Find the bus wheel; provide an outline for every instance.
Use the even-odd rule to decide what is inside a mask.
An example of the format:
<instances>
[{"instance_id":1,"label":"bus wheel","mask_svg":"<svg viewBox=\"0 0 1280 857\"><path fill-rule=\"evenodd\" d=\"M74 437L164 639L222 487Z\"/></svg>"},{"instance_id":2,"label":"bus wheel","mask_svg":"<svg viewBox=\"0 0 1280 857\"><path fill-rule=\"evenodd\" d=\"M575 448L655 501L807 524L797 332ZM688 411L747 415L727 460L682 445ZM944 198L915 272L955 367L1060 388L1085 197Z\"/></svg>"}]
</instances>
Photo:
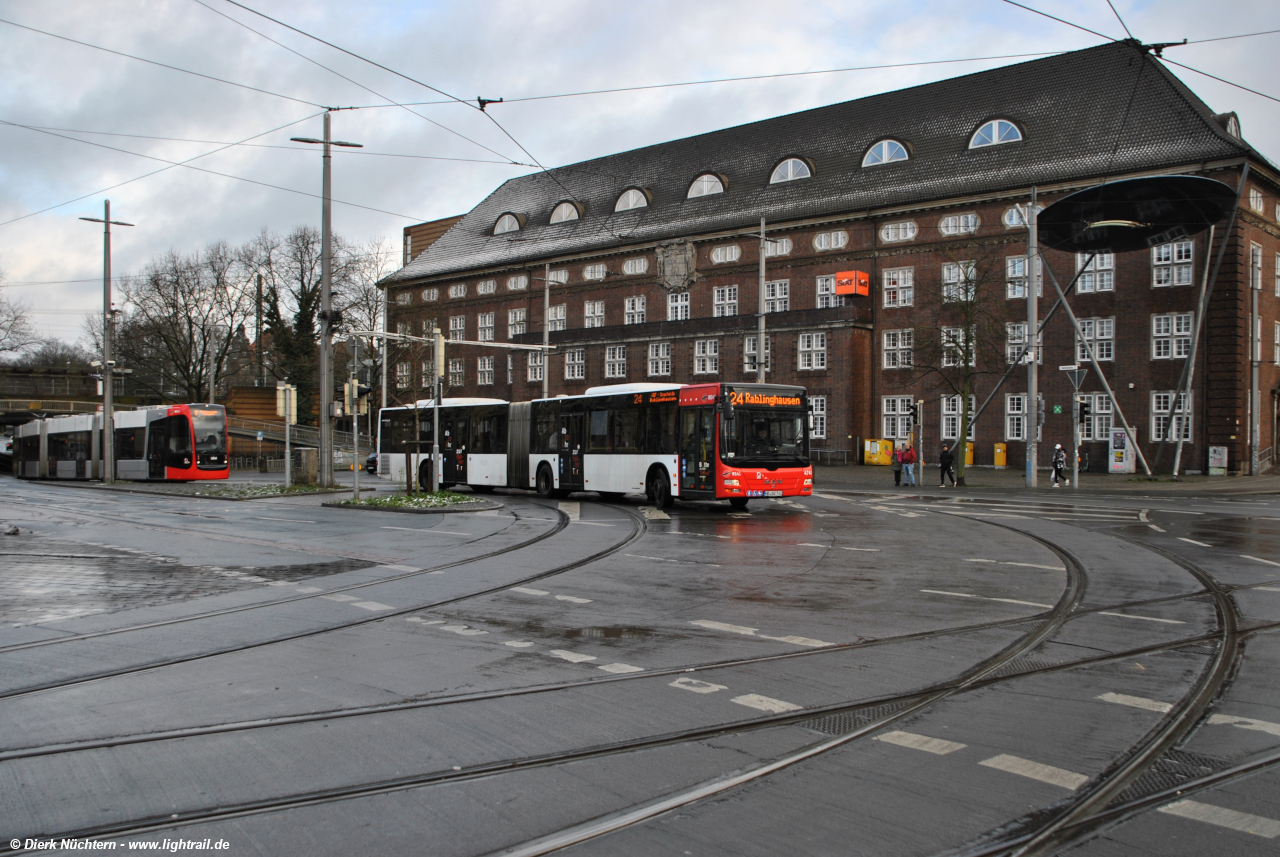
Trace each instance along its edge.
<instances>
[{"instance_id":1,"label":"bus wheel","mask_svg":"<svg viewBox=\"0 0 1280 857\"><path fill-rule=\"evenodd\" d=\"M536 490L539 496L546 498L552 498L555 494L554 481L550 469L544 465L538 469L536 480Z\"/></svg>"},{"instance_id":2,"label":"bus wheel","mask_svg":"<svg viewBox=\"0 0 1280 857\"><path fill-rule=\"evenodd\" d=\"M665 469L657 468L651 472L647 488L647 496L651 504L657 508L662 509L670 508L674 503L674 499L671 494L669 477Z\"/></svg>"},{"instance_id":3,"label":"bus wheel","mask_svg":"<svg viewBox=\"0 0 1280 857\"><path fill-rule=\"evenodd\" d=\"M430 462L425 462L420 464L418 477L419 485L419 490L426 492L430 492L431 474Z\"/></svg>"},{"instance_id":4,"label":"bus wheel","mask_svg":"<svg viewBox=\"0 0 1280 857\"><path fill-rule=\"evenodd\" d=\"M748 498L742 497L733 497L729 499L729 503L732 509L736 511L742 511L746 509L748 504Z\"/></svg>"}]
</instances>

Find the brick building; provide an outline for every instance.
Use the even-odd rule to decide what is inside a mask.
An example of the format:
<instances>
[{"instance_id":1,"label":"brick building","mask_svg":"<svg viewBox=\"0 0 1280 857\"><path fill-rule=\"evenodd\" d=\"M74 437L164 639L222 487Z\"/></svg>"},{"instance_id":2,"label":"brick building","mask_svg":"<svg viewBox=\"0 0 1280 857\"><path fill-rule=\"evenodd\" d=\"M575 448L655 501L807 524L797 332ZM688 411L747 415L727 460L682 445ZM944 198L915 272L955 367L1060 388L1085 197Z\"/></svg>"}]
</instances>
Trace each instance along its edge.
<instances>
[{"instance_id":1,"label":"brick building","mask_svg":"<svg viewBox=\"0 0 1280 857\"><path fill-rule=\"evenodd\" d=\"M1213 248L1204 234L1141 252L1098 257L1069 298L1149 459L1189 349L1202 277L1225 241L1224 257L1202 329L1186 431L1185 470L1203 470L1210 445L1228 447L1231 470L1248 469L1251 391L1261 415L1257 450L1267 467L1280 413L1280 182L1276 168L1243 140L1235 114L1216 114L1141 45L1113 44L797 113L583 162L506 182L420 253L405 249L406 266L387 280L390 329L420 335L435 324L458 340L539 343L545 323L555 350L544 367L540 356L470 345L449 348L449 394L523 400L539 397L546 370L551 395L580 393L591 385L641 381L756 380L756 312L767 313L766 381L806 386L816 413L813 447L834 454L859 448L861 439L906 436L905 402L922 398L925 444L957 438L959 398L923 368L927 351L958 329L949 297L958 289L981 289L987 334L974 333L975 401L990 394L1026 333L1026 209L1034 189L1041 205L1105 180L1164 173L1204 175L1236 187L1249 169L1234 227L1219 223ZM1077 362L1080 346L1065 314L1058 312L1044 329L1041 387L1046 413L1041 454L1070 439L1072 390L1057 366ZM976 464L991 464L994 443L1007 443L1009 466L1020 466L1034 419L1019 366L975 425ZM1092 375L1080 389L1096 399L1084 432L1094 470L1104 466L1109 410ZM392 388L403 402L424 395L425 354L404 352L394 359ZM870 296L835 296L833 275L852 269L871 275ZM1046 250L1043 264L1065 287L1084 260ZM1248 341L1251 321L1265 343L1257 391L1252 390ZM767 231L763 309L758 286L761 218ZM1047 281L1039 307L1043 319L1057 296ZM544 273L550 271L550 311L544 319ZM1259 290L1259 316L1253 318L1251 286Z\"/></svg>"}]
</instances>

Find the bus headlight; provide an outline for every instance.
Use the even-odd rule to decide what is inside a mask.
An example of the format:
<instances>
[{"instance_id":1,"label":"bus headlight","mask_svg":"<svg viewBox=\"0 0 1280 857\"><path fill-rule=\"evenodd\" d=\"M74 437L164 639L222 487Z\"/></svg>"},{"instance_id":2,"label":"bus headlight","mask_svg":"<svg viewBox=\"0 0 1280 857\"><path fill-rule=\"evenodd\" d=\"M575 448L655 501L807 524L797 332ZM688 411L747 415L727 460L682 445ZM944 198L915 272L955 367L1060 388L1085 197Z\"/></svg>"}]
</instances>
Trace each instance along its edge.
<instances>
[{"instance_id":1,"label":"bus headlight","mask_svg":"<svg viewBox=\"0 0 1280 857\"><path fill-rule=\"evenodd\" d=\"M814 483L813 482L812 478L805 478L803 482L804 486L810 486Z\"/></svg>"},{"instance_id":2,"label":"bus headlight","mask_svg":"<svg viewBox=\"0 0 1280 857\"><path fill-rule=\"evenodd\" d=\"M725 479L723 484L727 487L736 487L740 485L740 479Z\"/></svg>"}]
</instances>

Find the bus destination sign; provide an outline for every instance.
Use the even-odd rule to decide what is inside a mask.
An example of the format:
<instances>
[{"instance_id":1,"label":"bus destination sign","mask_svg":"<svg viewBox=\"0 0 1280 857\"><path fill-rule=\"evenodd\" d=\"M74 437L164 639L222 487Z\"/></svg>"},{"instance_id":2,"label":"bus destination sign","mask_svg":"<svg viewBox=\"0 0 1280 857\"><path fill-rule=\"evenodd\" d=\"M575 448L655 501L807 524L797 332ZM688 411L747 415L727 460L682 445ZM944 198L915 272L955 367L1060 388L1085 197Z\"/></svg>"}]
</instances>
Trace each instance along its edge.
<instances>
[{"instance_id":1,"label":"bus destination sign","mask_svg":"<svg viewBox=\"0 0 1280 857\"><path fill-rule=\"evenodd\" d=\"M798 407L802 405L801 398L797 395L763 394L746 391L730 391L729 396L730 404L734 406Z\"/></svg>"}]
</instances>

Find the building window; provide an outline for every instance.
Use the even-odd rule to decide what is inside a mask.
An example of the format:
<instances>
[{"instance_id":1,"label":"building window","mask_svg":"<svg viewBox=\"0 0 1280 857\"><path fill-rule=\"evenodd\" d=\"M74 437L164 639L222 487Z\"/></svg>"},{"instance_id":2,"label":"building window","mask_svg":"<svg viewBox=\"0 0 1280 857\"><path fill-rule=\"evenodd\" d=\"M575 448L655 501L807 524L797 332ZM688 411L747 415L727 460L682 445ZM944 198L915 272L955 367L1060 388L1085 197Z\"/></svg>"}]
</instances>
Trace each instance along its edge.
<instances>
[{"instance_id":1,"label":"building window","mask_svg":"<svg viewBox=\"0 0 1280 857\"><path fill-rule=\"evenodd\" d=\"M623 273L629 275L637 275L646 273L648 268L648 261L647 257L642 257L625 260L623 264Z\"/></svg>"},{"instance_id":2,"label":"building window","mask_svg":"<svg viewBox=\"0 0 1280 857\"><path fill-rule=\"evenodd\" d=\"M509 339L513 338L526 332L526 308L508 310L508 333Z\"/></svg>"},{"instance_id":3,"label":"building window","mask_svg":"<svg viewBox=\"0 0 1280 857\"><path fill-rule=\"evenodd\" d=\"M1264 198L1262 192L1256 188L1250 188L1249 195L1249 200L1250 206L1255 212L1262 213L1264 206Z\"/></svg>"},{"instance_id":4,"label":"building window","mask_svg":"<svg viewBox=\"0 0 1280 857\"><path fill-rule=\"evenodd\" d=\"M1151 441L1159 441L1167 437L1171 440L1178 440L1181 432L1181 440L1192 441L1192 423L1190 413L1190 402L1185 394L1176 394L1172 392L1151 392ZM1176 398L1178 404L1176 409L1171 408ZM1171 417L1173 421L1172 429L1170 425Z\"/></svg>"},{"instance_id":5,"label":"building window","mask_svg":"<svg viewBox=\"0 0 1280 857\"><path fill-rule=\"evenodd\" d=\"M584 266L583 271L583 278L586 280L601 280L605 278L607 271L605 264L594 264Z\"/></svg>"},{"instance_id":6,"label":"building window","mask_svg":"<svg viewBox=\"0 0 1280 857\"><path fill-rule=\"evenodd\" d=\"M647 195L640 190L635 188L624 191L615 204L615 212L619 212L646 207L650 204Z\"/></svg>"},{"instance_id":7,"label":"building window","mask_svg":"<svg viewBox=\"0 0 1280 857\"><path fill-rule=\"evenodd\" d=\"M1027 295L1027 280L1026 259L1025 255L1017 257L1006 257L1006 286L1008 299L1025 299ZM1043 297L1043 277L1037 281L1037 297ZM1043 274L1042 256L1037 256L1037 273Z\"/></svg>"},{"instance_id":8,"label":"building window","mask_svg":"<svg viewBox=\"0 0 1280 857\"><path fill-rule=\"evenodd\" d=\"M757 336L746 336L744 340L744 372L753 373L757 372ZM766 372L772 371L772 336L765 335L765 368Z\"/></svg>"},{"instance_id":9,"label":"building window","mask_svg":"<svg viewBox=\"0 0 1280 857\"><path fill-rule=\"evenodd\" d=\"M1274 349L1273 362L1278 366L1280 366L1280 322L1275 322L1274 339Z\"/></svg>"},{"instance_id":10,"label":"building window","mask_svg":"<svg viewBox=\"0 0 1280 857\"><path fill-rule=\"evenodd\" d=\"M962 416L961 409L961 397L957 395L942 397L942 420L941 431L943 440L956 440L959 436L960 421ZM969 424L966 432L968 441L972 441L974 437L973 415L976 407L975 397L971 395L969 399Z\"/></svg>"},{"instance_id":11,"label":"building window","mask_svg":"<svg viewBox=\"0 0 1280 857\"><path fill-rule=\"evenodd\" d=\"M1014 123L1003 119L996 119L984 123L975 133L971 139L969 147L971 149L1019 141L1023 139L1019 129Z\"/></svg>"},{"instance_id":12,"label":"building window","mask_svg":"<svg viewBox=\"0 0 1280 857\"><path fill-rule=\"evenodd\" d=\"M913 268L886 269L883 273L883 299L885 307L912 306L914 294L913 281Z\"/></svg>"},{"instance_id":13,"label":"building window","mask_svg":"<svg viewBox=\"0 0 1280 857\"><path fill-rule=\"evenodd\" d=\"M977 214L963 214L961 215L953 215L942 218L939 223L939 232L945 236L952 236L977 232L979 221Z\"/></svg>"},{"instance_id":14,"label":"building window","mask_svg":"<svg viewBox=\"0 0 1280 857\"><path fill-rule=\"evenodd\" d=\"M465 380L464 375L465 373L464 360L459 358L449 360L449 386L454 387L463 387Z\"/></svg>"},{"instance_id":15,"label":"building window","mask_svg":"<svg viewBox=\"0 0 1280 857\"><path fill-rule=\"evenodd\" d=\"M1260 245L1251 243L1250 248L1250 284L1252 288L1260 290L1262 287L1262 265L1263 253Z\"/></svg>"},{"instance_id":16,"label":"building window","mask_svg":"<svg viewBox=\"0 0 1280 857\"><path fill-rule=\"evenodd\" d=\"M466 297L467 291L467 287L465 283L454 284L449 287L449 298L461 298Z\"/></svg>"},{"instance_id":17,"label":"building window","mask_svg":"<svg viewBox=\"0 0 1280 857\"><path fill-rule=\"evenodd\" d=\"M789 280L765 282L765 302L764 313L784 312L789 310Z\"/></svg>"},{"instance_id":18,"label":"building window","mask_svg":"<svg viewBox=\"0 0 1280 857\"><path fill-rule=\"evenodd\" d=\"M552 284L564 284L568 282L569 276L568 270L564 269L549 271L547 275L547 281Z\"/></svg>"},{"instance_id":19,"label":"building window","mask_svg":"<svg viewBox=\"0 0 1280 857\"><path fill-rule=\"evenodd\" d=\"M449 338L453 340L465 340L465 316L454 316L450 318L450 333Z\"/></svg>"},{"instance_id":20,"label":"building window","mask_svg":"<svg viewBox=\"0 0 1280 857\"><path fill-rule=\"evenodd\" d=\"M650 343L648 347L648 376L665 376L671 374L671 345L668 341L661 343Z\"/></svg>"},{"instance_id":21,"label":"building window","mask_svg":"<svg viewBox=\"0 0 1280 857\"><path fill-rule=\"evenodd\" d=\"M840 231L826 232L816 234L813 239L813 245L816 250L823 251L841 249L847 246L848 242L848 233L842 230Z\"/></svg>"},{"instance_id":22,"label":"building window","mask_svg":"<svg viewBox=\"0 0 1280 857\"><path fill-rule=\"evenodd\" d=\"M694 374L715 374L719 372L719 340L696 340L694 352ZM1276 326L1280 329L1280 323Z\"/></svg>"},{"instance_id":23,"label":"building window","mask_svg":"<svg viewBox=\"0 0 1280 857\"><path fill-rule=\"evenodd\" d=\"M1152 248L1152 286L1157 287L1191 285L1193 277L1193 243L1189 240L1160 245Z\"/></svg>"},{"instance_id":24,"label":"building window","mask_svg":"<svg viewBox=\"0 0 1280 857\"><path fill-rule=\"evenodd\" d=\"M957 263L953 262L945 263L942 267L942 295L944 302L971 302L975 299L976 281L975 264L972 260Z\"/></svg>"},{"instance_id":25,"label":"building window","mask_svg":"<svg viewBox=\"0 0 1280 857\"><path fill-rule=\"evenodd\" d=\"M668 321L688 320L690 316L690 295L687 291L682 293L672 293L668 294Z\"/></svg>"},{"instance_id":26,"label":"building window","mask_svg":"<svg viewBox=\"0 0 1280 857\"><path fill-rule=\"evenodd\" d=\"M880 235L883 242L890 243L911 240L916 237L918 230L916 223L911 221L884 224L881 228Z\"/></svg>"},{"instance_id":27,"label":"building window","mask_svg":"<svg viewBox=\"0 0 1280 857\"><path fill-rule=\"evenodd\" d=\"M713 317L737 316L738 300L738 286L733 286L717 287L713 289Z\"/></svg>"},{"instance_id":28,"label":"building window","mask_svg":"<svg viewBox=\"0 0 1280 857\"><path fill-rule=\"evenodd\" d=\"M1027 227L1026 211L1029 206L1025 207L1015 205L1004 212L1002 221L1007 228L1023 228ZM1044 205L1036 205L1036 213L1038 214L1044 210Z\"/></svg>"},{"instance_id":29,"label":"building window","mask_svg":"<svg viewBox=\"0 0 1280 857\"><path fill-rule=\"evenodd\" d=\"M688 191L687 198L694 198L703 196L723 193L725 189L721 178L713 174L704 174L695 179Z\"/></svg>"},{"instance_id":30,"label":"building window","mask_svg":"<svg viewBox=\"0 0 1280 857\"><path fill-rule=\"evenodd\" d=\"M526 290L528 286L528 279L527 275L515 275L508 278L507 283L508 290L515 291Z\"/></svg>"},{"instance_id":31,"label":"building window","mask_svg":"<svg viewBox=\"0 0 1280 857\"><path fill-rule=\"evenodd\" d=\"M1190 355L1193 318L1193 313L1173 313L1173 314L1152 315L1152 336L1151 355L1153 359L1185 358Z\"/></svg>"},{"instance_id":32,"label":"building window","mask_svg":"<svg viewBox=\"0 0 1280 857\"><path fill-rule=\"evenodd\" d=\"M958 327L943 327L940 331L940 337L942 349L942 366L947 367L966 365L975 366L975 358L973 344L973 331Z\"/></svg>"},{"instance_id":33,"label":"building window","mask_svg":"<svg viewBox=\"0 0 1280 857\"><path fill-rule=\"evenodd\" d=\"M548 307L548 331L561 331L566 329L567 325L567 304L561 304Z\"/></svg>"},{"instance_id":34,"label":"building window","mask_svg":"<svg viewBox=\"0 0 1280 857\"><path fill-rule=\"evenodd\" d=\"M799 370L819 370L827 368L826 333L803 333L798 336L799 350Z\"/></svg>"},{"instance_id":35,"label":"building window","mask_svg":"<svg viewBox=\"0 0 1280 857\"><path fill-rule=\"evenodd\" d=\"M602 300L584 301L584 328L599 328L605 326L605 302Z\"/></svg>"},{"instance_id":36,"label":"building window","mask_svg":"<svg viewBox=\"0 0 1280 857\"><path fill-rule=\"evenodd\" d=\"M914 330L910 329L883 331L883 343L882 354L883 368L888 369L911 368L913 364Z\"/></svg>"},{"instance_id":37,"label":"building window","mask_svg":"<svg viewBox=\"0 0 1280 857\"><path fill-rule=\"evenodd\" d=\"M1275 275L1274 279L1275 287L1275 295L1280 297L1280 253L1277 253L1275 257Z\"/></svg>"},{"instance_id":38,"label":"building window","mask_svg":"<svg viewBox=\"0 0 1280 857\"><path fill-rule=\"evenodd\" d=\"M398 293L397 292L395 300L397 305L402 306L409 306L412 302L412 293L408 291L402 291Z\"/></svg>"},{"instance_id":39,"label":"building window","mask_svg":"<svg viewBox=\"0 0 1280 857\"><path fill-rule=\"evenodd\" d=\"M908 153L904 146L896 140L887 139L876 143L868 150L862 162L862 166L866 167L898 161L904 161L908 159Z\"/></svg>"},{"instance_id":40,"label":"building window","mask_svg":"<svg viewBox=\"0 0 1280 857\"><path fill-rule=\"evenodd\" d=\"M507 355L507 385L509 386L513 384L514 370L514 356L510 351Z\"/></svg>"},{"instance_id":41,"label":"building window","mask_svg":"<svg viewBox=\"0 0 1280 857\"><path fill-rule=\"evenodd\" d=\"M1089 416L1081 418L1080 425L1082 440L1108 441L1112 423L1112 410L1110 398L1104 393L1095 394L1080 394L1080 400L1089 406L1091 412Z\"/></svg>"},{"instance_id":42,"label":"building window","mask_svg":"<svg viewBox=\"0 0 1280 857\"><path fill-rule=\"evenodd\" d=\"M827 396L810 396L808 401L811 418L811 426L809 433L810 439L825 439L827 435Z\"/></svg>"},{"instance_id":43,"label":"building window","mask_svg":"<svg viewBox=\"0 0 1280 857\"><path fill-rule=\"evenodd\" d=\"M478 313L478 341L494 341L495 313Z\"/></svg>"},{"instance_id":44,"label":"building window","mask_svg":"<svg viewBox=\"0 0 1280 857\"><path fill-rule=\"evenodd\" d=\"M910 414L912 399L908 396L891 396L882 398L882 421L883 437L892 440L910 437L912 430L912 422Z\"/></svg>"},{"instance_id":45,"label":"building window","mask_svg":"<svg viewBox=\"0 0 1280 857\"><path fill-rule=\"evenodd\" d=\"M624 345L608 346L606 350L605 378L625 378L627 373L626 362L628 348Z\"/></svg>"},{"instance_id":46,"label":"building window","mask_svg":"<svg viewBox=\"0 0 1280 857\"><path fill-rule=\"evenodd\" d=\"M1007 441L1026 441L1027 394L1022 394L1006 395L1006 417L1005 436Z\"/></svg>"},{"instance_id":47,"label":"building window","mask_svg":"<svg viewBox=\"0 0 1280 857\"><path fill-rule=\"evenodd\" d=\"M570 221L578 220L580 216L580 212L578 208L574 203L566 201L557 205L551 214L549 222L553 224Z\"/></svg>"},{"instance_id":48,"label":"building window","mask_svg":"<svg viewBox=\"0 0 1280 857\"><path fill-rule=\"evenodd\" d=\"M541 351L532 351L528 354L527 361L527 380L530 382L542 382L545 363L545 353Z\"/></svg>"},{"instance_id":49,"label":"building window","mask_svg":"<svg viewBox=\"0 0 1280 857\"><path fill-rule=\"evenodd\" d=\"M478 385L492 385L494 382L494 356L488 356L486 357L479 357L477 361L477 381Z\"/></svg>"},{"instance_id":50,"label":"building window","mask_svg":"<svg viewBox=\"0 0 1280 857\"><path fill-rule=\"evenodd\" d=\"M485 280L479 282L477 285L477 294L484 295L493 295L496 291L496 280Z\"/></svg>"},{"instance_id":51,"label":"building window","mask_svg":"<svg viewBox=\"0 0 1280 857\"><path fill-rule=\"evenodd\" d=\"M1095 357L1099 361L1110 361L1114 359L1114 317L1109 318L1098 318L1078 319L1083 338L1077 338L1077 362L1088 362L1090 358L1087 345L1092 345Z\"/></svg>"},{"instance_id":52,"label":"building window","mask_svg":"<svg viewBox=\"0 0 1280 857\"><path fill-rule=\"evenodd\" d=\"M435 370L434 361L423 361L421 364L421 387L428 387L432 385L435 374Z\"/></svg>"},{"instance_id":53,"label":"building window","mask_svg":"<svg viewBox=\"0 0 1280 857\"><path fill-rule=\"evenodd\" d=\"M410 362L401 362L396 364L395 377L397 389L410 389L412 382L412 367Z\"/></svg>"},{"instance_id":54,"label":"building window","mask_svg":"<svg viewBox=\"0 0 1280 857\"><path fill-rule=\"evenodd\" d=\"M816 296L818 308L831 308L843 306L845 302L844 297L835 293L835 276L826 276L816 278Z\"/></svg>"},{"instance_id":55,"label":"building window","mask_svg":"<svg viewBox=\"0 0 1280 857\"><path fill-rule=\"evenodd\" d=\"M411 323L406 321L396 321L396 333L399 335L410 335L411 327Z\"/></svg>"},{"instance_id":56,"label":"building window","mask_svg":"<svg viewBox=\"0 0 1280 857\"><path fill-rule=\"evenodd\" d=\"M781 238L777 239L766 239L765 244L765 258L772 257L789 255L792 251L793 247L793 241L789 238Z\"/></svg>"},{"instance_id":57,"label":"building window","mask_svg":"<svg viewBox=\"0 0 1280 857\"><path fill-rule=\"evenodd\" d=\"M810 168L804 161L797 158L788 158L777 165L770 176L770 184L778 183L808 178L812 175Z\"/></svg>"},{"instance_id":58,"label":"building window","mask_svg":"<svg viewBox=\"0 0 1280 857\"><path fill-rule=\"evenodd\" d=\"M433 302L438 300L439 296L439 290L435 287L424 289L421 294L421 299L425 302Z\"/></svg>"},{"instance_id":59,"label":"building window","mask_svg":"<svg viewBox=\"0 0 1280 857\"><path fill-rule=\"evenodd\" d=\"M634 296L625 299L624 307L625 311L624 318L624 324L637 324L644 323L646 319L646 300L645 296Z\"/></svg>"},{"instance_id":60,"label":"building window","mask_svg":"<svg viewBox=\"0 0 1280 857\"><path fill-rule=\"evenodd\" d=\"M512 232L519 231L521 227L521 221L516 215L509 213L505 213L497 220L493 229L493 234L497 235Z\"/></svg>"},{"instance_id":61,"label":"building window","mask_svg":"<svg viewBox=\"0 0 1280 857\"><path fill-rule=\"evenodd\" d=\"M1028 348L1029 342L1027 334L1028 327L1026 322L1006 323L1006 355L1008 364L1029 362ZM1043 363L1043 349L1037 349L1036 361L1039 365Z\"/></svg>"},{"instance_id":62,"label":"building window","mask_svg":"<svg viewBox=\"0 0 1280 857\"><path fill-rule=\"evenodd\" d=\"M1086 293L1114 291L1114 256L1109 253L1099 253L1090 262L1088 254L1077 254L1077 270L1082 271L1077 282L1076 292L1081 294Z\"/></svg>"},{"instance_id":63,"label":"building window","mask_svg":"<svg viewBox=\"0 0 1280 857\"><path fill-rule=\"evenodd\" d=\"M741 252L739 245L723 245L712 249L711 254L711 260L713 264L722 264L736 262L740 258Z\"/></svg>"},{"instance_id":64,"label":"building window","mask_svg":"<svg viewBox=\"0 0 1280 857\"><path fill-rule=\"evenodd\" d=\"M564 376L566 380L583 380L585 377L585 349L573 349L565 353L565 374Z\"/></svg>"}]
</instances>

